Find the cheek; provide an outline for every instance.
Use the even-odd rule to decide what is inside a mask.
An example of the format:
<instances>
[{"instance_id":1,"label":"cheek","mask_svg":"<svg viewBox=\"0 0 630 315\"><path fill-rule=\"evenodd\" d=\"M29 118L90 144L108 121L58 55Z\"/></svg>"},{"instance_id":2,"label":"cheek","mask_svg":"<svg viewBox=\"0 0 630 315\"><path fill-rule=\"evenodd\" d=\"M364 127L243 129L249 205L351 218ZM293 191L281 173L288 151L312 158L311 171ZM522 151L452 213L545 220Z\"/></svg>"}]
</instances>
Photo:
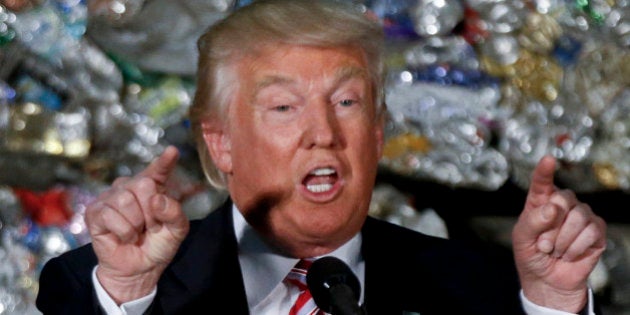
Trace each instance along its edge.
<instances>
[{"instance_id":1,"label":"cheek","mask_svg":"<svg viewBox=\"0 0 630 315\"><path fill-rule=\"evenodd\" d=\"M366 133L355 142L353 161L353 177L358 178L357 188L359 188L360 194L367 194L372 192L374 181L376 177L380 155L380 144L374 132L370 133Z\"/></svg>"},{"instance_id":2,"label":"cheek","mask_svg":"<svg viewBox=\"0 0 630 315\"><path fill-rule=\"evenodd\" d=\"M252 176L260 176L260 173L268 173L272 175L283 170L288 170L290 162L295 155L295 151L297 140L295 136L297 132L293 131L277 130L277 128L266 128L259 129L253 128L248 131L242 129L239 133L239 140L232 143L233 157L233 162L236 169L245 169L256 170L257 174Z\"/></svg>"},{"instance_id":3,"label":"cheek","mask_svg":"<svg viewBox=\"0 0 630 315\"><path fill-rule=\"evenodd\" d=\"M382 149L382 134L377 127L372 124L365 124L362 128L354 130L360 130L352 137L355 138L348 143L354 143L355 149L352 151L358 152L359 157L361 162L368 164L373 164L379 160Z\"/></svg>"}]
</instances>

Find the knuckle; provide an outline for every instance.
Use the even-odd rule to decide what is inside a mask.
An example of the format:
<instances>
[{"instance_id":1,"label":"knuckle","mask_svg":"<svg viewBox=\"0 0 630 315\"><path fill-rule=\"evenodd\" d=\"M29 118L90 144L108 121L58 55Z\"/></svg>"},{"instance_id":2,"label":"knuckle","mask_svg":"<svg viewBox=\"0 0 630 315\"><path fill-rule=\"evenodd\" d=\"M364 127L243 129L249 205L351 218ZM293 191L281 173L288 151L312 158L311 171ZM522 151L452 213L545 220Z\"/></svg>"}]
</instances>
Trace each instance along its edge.
<instances>
[{"instance_id":1,"label":"knuckle","mask_svg":"<svg viewBox=\"0 0 630 315\"><path fill-rule=\"evenodd\" d=\"M112 182L112 186L115 187L120 188L125 186L131 179L130 177L126 176L122 176L117 178Z\"/></svg>"},{"instance_id":2,"label":"knuckle","mask_svg":"<svg viewBox=\"0 0 630 315\"><path fill-rule=\"evenodd\" d=\"M569 222L577 228L583 228L587 224L589 220L589 216L588 215L583 208L577 207L579 208L574 208L573 210L568 213L567 221Z\"/></svg>"},{"instance_id":3,"label":"knuckle","mask_svg":"<svg viewBox=\"0 0 630 315\"><path fill-rule=\"evenodd\" d=\"M114 194L105 199L103 203L114 210L120 210L131 207L136 202L135 198L131 192L127 190L122 190Z\"/></svg>"},{"instance_id":4,"label":"knuckle","mask_svg":"<svg viewBox=\"0 0 630 315\"><path fill-rule=\"evenodd\" d=\"M589 241L591 245L596 243L603 235L601 229L600 230L595 222L592 222L588 225L587 225L583 232L585 234L585 238Z\"/></svg>"},{"instance_id":5,"label":"knuckle","mask_svg":"<svg viewBox=\"0 0 630 315\"><path fill-rule=\"evenodd\" d=\"M140 191L155 191L156 189L156 184L154 180L148 177L141 177L137 180L137 184L133 186L135 187L134 188Z\"/></svg>"}]
</instances>

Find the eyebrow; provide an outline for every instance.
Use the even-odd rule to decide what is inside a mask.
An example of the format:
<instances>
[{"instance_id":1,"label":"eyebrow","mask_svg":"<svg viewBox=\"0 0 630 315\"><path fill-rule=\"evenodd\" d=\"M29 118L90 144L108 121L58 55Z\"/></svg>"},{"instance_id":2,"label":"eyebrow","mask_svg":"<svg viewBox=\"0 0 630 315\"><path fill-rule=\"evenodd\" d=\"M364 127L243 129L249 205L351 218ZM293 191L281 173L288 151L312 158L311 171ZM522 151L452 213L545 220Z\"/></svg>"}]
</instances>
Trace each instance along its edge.
<instances>
[{"instance_id":1,"label":"eyebrow","mask_svg":"<svg viewBox=\"0 0 630 315\"><path fill-rule=\"evenodd\" d=\"M366 79L369 77L366 69L362 67L351 66L347 66L337 70L335 75L334 86L342 82L349 80L353 78L362 78ZM296 80L282 75L269 75L262 78L255 86L253 91L253 95L255 95L261 90L269 86L276 85L287 85L292 83Z\"/></svg>"},{"instance_id":2,"label":"eyebrow","mask_svg":"<svg viewBox=\"0 0 630 315\"><path fill-rule=\"evenodd\" d=\"M269 86L276 85L283 85L288 84L293 82L294 80L284 76L280 75L270 75L263 77L263 79L258 82L257 83L254 88L254 94L255 94L262 89L263 89Z\"/></svg>"},{"instance_id":3,"label":"eyebrow","mask_svg":"<svg viewBox=\"0 0 630 315\"><path fill-rule=\"evenodd\" d=\"M350 66L346 67L337 70L335 84L355 78L359 78L368 79L369 77L368 73L366 69L362 67Z\"/></svg>"}]
</instances>

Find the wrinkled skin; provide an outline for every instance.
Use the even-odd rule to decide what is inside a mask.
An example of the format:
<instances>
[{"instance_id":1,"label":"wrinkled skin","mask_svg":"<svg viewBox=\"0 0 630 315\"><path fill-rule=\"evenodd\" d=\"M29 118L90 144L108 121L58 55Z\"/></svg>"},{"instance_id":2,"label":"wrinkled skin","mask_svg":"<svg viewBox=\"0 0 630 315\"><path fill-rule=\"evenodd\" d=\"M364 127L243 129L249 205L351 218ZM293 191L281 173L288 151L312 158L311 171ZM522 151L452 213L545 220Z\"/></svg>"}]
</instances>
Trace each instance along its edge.
<instances>
[{"instance_id":1,"label":"wrinkled skin","mask_svg":"<svg viewBox=\"0 0 630 315\"><path fill-rule=\"evenodd\" d=\"M149 294L154 288L162 272L173 257L188 231L189 223L178 202L166 194L165 187L169 176L175 167L179 151L174 147L168 147L162 155L154 161L144 170L132 178L122 177L115 180L110 189L102 193L86 210L86 223L91 235L93 247L98 258L97 277L105 289L117 303L133 300Z\"/></svg>"},{"instance_id":2,"label":"wrinkled skin","mask_svg":"<svg viewBox=\"0 0 630 315\"><path fill-rule=\"evenodd\" d=\"M371 83L367 75L367 65L362 53L353 47L323 48L296 46L273 46L254 56L245 58L238 63L239 88L229 110L227 124L216 132L208 125L207 142L217 166L228 175L228 187L233 200L248 221L278 249L293 257L312 257L328 253L343 244L359 231L367 215L383 141L382 121L376 114Z\"/></svg>"},{"instance_id":3,"label":"wrinkled skin","mask_svg":"<svg viewBox=\"0 0 630 315\"><path fill-rule=\"evenodd\" d=\"M545 156L538 164L533 173L525 206L512 232L514 254L524 294L531 301L539 305L569 312L577 312L585 306L587 301L587 283L588 277L605 249L606 241L606 224L587 204L580 202L572 191L559 189L553 185L555 161L551 156Z\"/></svg>"}]
</instances>

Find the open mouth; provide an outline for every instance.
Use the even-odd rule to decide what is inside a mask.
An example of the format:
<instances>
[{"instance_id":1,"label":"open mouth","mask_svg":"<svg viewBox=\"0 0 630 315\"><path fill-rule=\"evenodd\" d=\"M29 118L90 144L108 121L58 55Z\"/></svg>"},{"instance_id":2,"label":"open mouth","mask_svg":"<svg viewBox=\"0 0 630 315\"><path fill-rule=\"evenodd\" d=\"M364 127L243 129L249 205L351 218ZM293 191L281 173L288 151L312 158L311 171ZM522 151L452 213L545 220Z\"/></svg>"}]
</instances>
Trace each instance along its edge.
<instances>
[{"instance_id":1,"label":"open mouth","mask_svg":"<svg viewBox=\"0 0 630 315\"><path fill-rule=\"evenodd\" d=\"M304 185L309 192L316 193L324 193L332 190L338 178L337 172L334 168L328 167L324 167L315 169L308 174L305 178L303 182Z\"/></svg>"}]
</instances>

